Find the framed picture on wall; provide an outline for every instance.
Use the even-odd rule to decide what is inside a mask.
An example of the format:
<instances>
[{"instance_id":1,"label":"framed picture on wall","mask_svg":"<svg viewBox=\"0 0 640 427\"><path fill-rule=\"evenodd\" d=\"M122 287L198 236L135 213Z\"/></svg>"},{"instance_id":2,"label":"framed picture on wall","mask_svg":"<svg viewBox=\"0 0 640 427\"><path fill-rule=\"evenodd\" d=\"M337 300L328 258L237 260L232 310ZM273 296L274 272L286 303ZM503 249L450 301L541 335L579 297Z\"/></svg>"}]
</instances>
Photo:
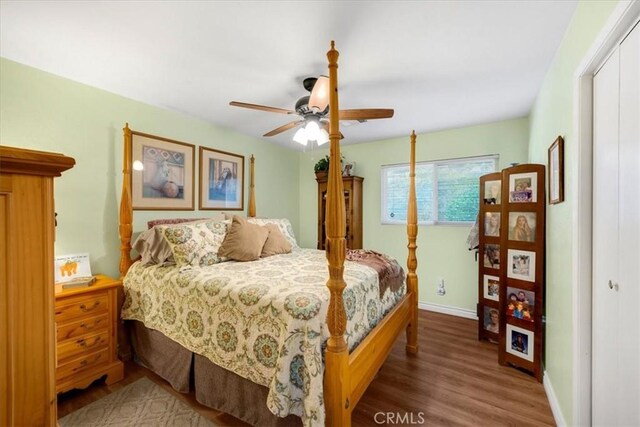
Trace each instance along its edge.
<instances>
[{"instance_id":1,"label":"framed picture on wall","mask_svg":"<svg viewBox=\"0 0 640 427\"><path fill-rule=\"evenodd\" d=\"M507 323L506 328L506 352L521 358L530 362L533 362L534 358L534 344L535 334L534 332Z\"/></svg>"},{"instance_id":2,"label":"framed picture on wall","mask_svg":"<svg viewBox=\"0 0 640 427\"><path fill-rule=\"evenodd\" d=\"M133 210L194 210L194 168L195 146L193 145L160 137L132 131L132 163L131 167L132 195Z\"/></svg>"},{"instance_id":3,"label":"framed picture on wall","mask_svg":"<svg viewBox=\"0 0 640 427\"><path fill-rule=\"evenodd\" d=\"M200 147L200 177L200 197L199 208L202 210L243 210L244 206L244 156L203 147Z\"/></svg>"},{"instance_id":4,"label":"framed picture on wall","mask_svg":"<svg viewBox=\"0 0 640 427\"><path fill-rule=\"evenodd\" d=\"M560 135L548 149L548 170L549 192L549 204L556 204L564 201L564 141L561 135Z\"/></svg>"}]
</instances>

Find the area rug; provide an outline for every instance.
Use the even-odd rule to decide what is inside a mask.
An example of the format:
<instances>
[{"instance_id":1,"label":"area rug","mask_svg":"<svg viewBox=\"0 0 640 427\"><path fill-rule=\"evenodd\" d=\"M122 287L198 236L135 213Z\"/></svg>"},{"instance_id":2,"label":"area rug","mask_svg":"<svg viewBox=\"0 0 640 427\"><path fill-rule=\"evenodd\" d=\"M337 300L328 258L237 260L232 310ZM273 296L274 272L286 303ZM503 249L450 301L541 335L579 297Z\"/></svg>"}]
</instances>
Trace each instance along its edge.
<instances>
[{"instance_id":1,"label":"area rug","mask_svg":"<svg viewBox=\"0 0 640 427\"><path fill-rule=\"evenodd\" d=\"M193 427L215 427L216 425L207 419L147 378L142 378L60 419L59 423L61 427L97 426L140 427L150 426Z\"/></svg>"}]
</instances>

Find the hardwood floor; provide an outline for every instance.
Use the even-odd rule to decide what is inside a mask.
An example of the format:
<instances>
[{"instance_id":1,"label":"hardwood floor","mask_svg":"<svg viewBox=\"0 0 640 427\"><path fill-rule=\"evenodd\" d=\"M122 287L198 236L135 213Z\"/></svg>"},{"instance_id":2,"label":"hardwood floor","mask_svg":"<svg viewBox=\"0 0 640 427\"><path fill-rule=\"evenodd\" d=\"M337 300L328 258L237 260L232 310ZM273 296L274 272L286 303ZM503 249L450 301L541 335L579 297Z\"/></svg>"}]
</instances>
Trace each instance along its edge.
<instances>
[{"instance_id":1,"label":"hardwood floor","mask_svg":"<svg viewBox=\"0 0 640 427\"><path fill-rule=\"evenodd\" d=\"M471 426L488 426L515 425L519 427L555 425L543 387L531 377L515 369L498 365L496 344L477 341L477 321L430 312L420 311L419 354L414 358L405 355L405 337L400 338L376 378L371 384L352 414L353 426L392 425ZM185 395L176 392L162 379L148 370L128 361L125 365L125 380L110 386L95 384L84 390L74 391L58 396L58 416L61 417L104 396L144 376L149 378L220 426L245 426L246 424L230 416L208 408L198 403L192 393Z\"/></svg>"}]
</instances>

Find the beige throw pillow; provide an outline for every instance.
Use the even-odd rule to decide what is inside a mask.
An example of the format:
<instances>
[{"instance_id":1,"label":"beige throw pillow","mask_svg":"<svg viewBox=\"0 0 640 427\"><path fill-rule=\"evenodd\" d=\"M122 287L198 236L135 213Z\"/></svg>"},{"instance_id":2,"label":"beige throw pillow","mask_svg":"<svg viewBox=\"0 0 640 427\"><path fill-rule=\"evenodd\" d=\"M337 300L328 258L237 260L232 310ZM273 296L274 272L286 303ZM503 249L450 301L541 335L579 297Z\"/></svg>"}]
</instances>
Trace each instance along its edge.
<instances>
[{"instance_id":1,"label":"beige throw pillow","mask_svg":"<svg viewBox=\"0 0 640 427\"><path fill-rule=\"evenodd\" d=\"M278 254L283 254L290 253L292 249L291 245L280 230L277 224L267 224L263 227L269 231L268 237L262 249L261 257L267 257Z\"/></svg>"},{"instance_id":2,"label":"beige throw pillow","mask_svg":"<svg viewBox=\"0 0 640 427\"><path fill-rule=\"evenodd\" d=\"M251 261L259 259L264 245L269 235L269 230L261 226L247 222L246 218L235 215L233 218L232 223L222 244L218 252L218 256L225 257L238 261Z\"/></svg>"}]
</instances>

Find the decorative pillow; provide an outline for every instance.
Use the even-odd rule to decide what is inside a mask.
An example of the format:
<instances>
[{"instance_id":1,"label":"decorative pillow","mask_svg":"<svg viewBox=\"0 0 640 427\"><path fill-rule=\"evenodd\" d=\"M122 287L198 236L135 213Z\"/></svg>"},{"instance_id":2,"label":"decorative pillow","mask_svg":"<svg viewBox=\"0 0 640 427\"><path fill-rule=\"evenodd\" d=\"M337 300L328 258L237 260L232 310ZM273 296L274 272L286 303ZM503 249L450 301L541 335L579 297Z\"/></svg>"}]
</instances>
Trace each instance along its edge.
<instances>
[{"instance_id":1,"label":"decorative pillow","mask_svg":"<svg viewBox=\"0 0 640 427\"><path fill-rule=\"evenodd\" d=\"M145 231L140 234L133 245L133 248L141 255L141 261L143 265L151 265L156 264L160 265L167 264L174 264L175 262L171 248L158 227L153 228Z\"/></svg>"},{"instance_id":2,"label":"decorative pillow","mask_svg":"<svg viewBox=\"0 0 640 427\"><path fill-rule=\"evenodd\" d=\"M204 221L206 222L187 223L169 226L163 225L157 227L170 246L176 263L180 267L189 266L200 267L212 265L226 260L218 255L218 251L225 237L229 225L229 221Z\"/></svg>"},{"instance_id":3,"label":"decorative pillow","mask_svg":"<svg viewBox=\"0 0 640 427\"><path fill-rule=\"evenodd\" d=\"M292 249L291 245L281 232L279 227L275 224L268 224L264 226L269 232L267 239L262 249L260 257L267 257L278 254L283 254L290 253Z\"/></svg>"},{"instance_id":4,"label":"decorative pillow","mask_svg":"<svg viewBox=\"0 0 640 427\"><path fill-rule=\"evenodd\" d=\"M202 221L206 221L210 220L215 221L222 221L226 219L232 219L230 218L226 218L226 214L220 213L208 218L177 218L161 219L157 219L151 220L147 222L148 229L152 229L155 225L169 225L185 223L189 222Z\"/></svg>"},{"instance_id":5,"label":"decorative pillow","mask_svg":"<svg viewBox=\"0 0 640 427\"><path fill-rule=\"evenodd\" d=\"M281 219L255 218L248 218L249 223L257 224L263 226L270 224L276 224L284 236L294 249L300 247L298 246L292 226L289 220L285 218Z\"/></svg>"},{"instance_id":6,"label":"decorative pillow","mask_svg":"<svg viewBox=\"0 0 640 427\"><path fill-rule=\"evenodd\" d=\"M238 261L251 261L259 259L269 234L269 230L256 224L249 223L246 218L234 215L231 226L218 252L218 256L225 257Z\"/></svg>"}]
</instances>

